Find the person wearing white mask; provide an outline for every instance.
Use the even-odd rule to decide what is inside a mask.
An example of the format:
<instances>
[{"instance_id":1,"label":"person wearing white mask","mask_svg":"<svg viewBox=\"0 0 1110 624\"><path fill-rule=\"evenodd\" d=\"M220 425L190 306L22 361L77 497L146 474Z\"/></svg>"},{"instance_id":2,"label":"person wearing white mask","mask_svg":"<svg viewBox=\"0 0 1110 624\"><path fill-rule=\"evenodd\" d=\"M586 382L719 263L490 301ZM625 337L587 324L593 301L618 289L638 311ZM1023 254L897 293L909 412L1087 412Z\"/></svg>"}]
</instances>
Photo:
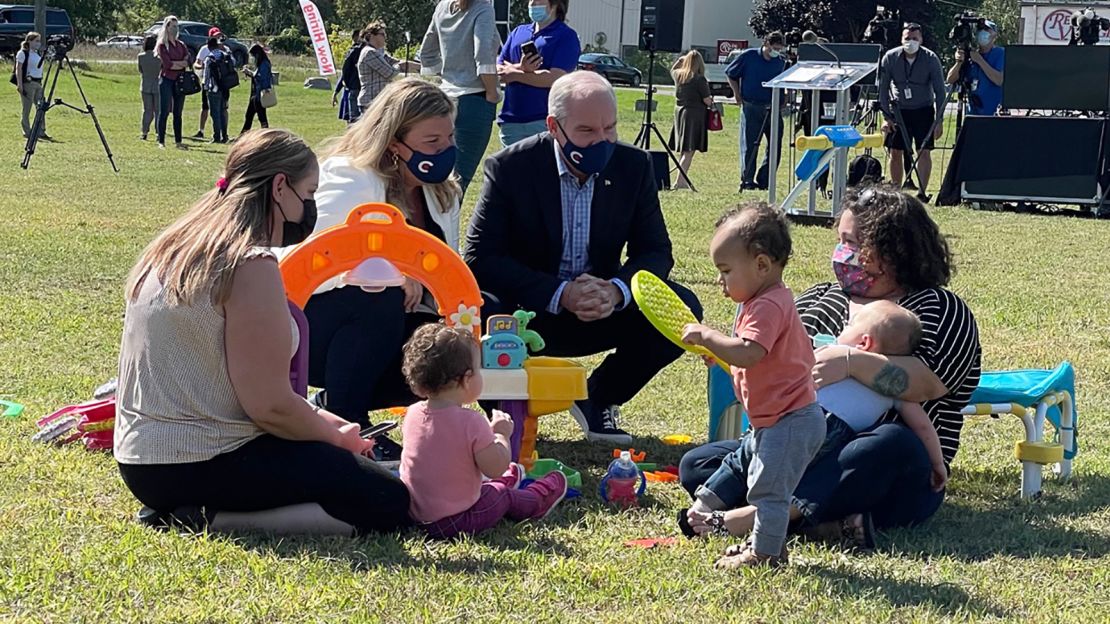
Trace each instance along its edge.
<instances>
[{"instance_id":1,"label":"person wearing white mask","mask_svg":"<svg viewBox=\"0 0 1110 624\"><path fill-rule=\"evenodd\" d=\"M770 146L771 129L770 125L772 92L762 84L782 73L787 66L782 54L785 44L783 35L776 31L765 36L761 47L745 50L730 63L725 72L733 91L736 102L741 109L739 138L740 150L741 191L748 190L765 189L768 183L765 179L756 184L756 163L761 137L765 135ZM779 121L779 144L775 146L776 153L781 153L782 122ZM768 167L769 151L764 156L762 168Z\"/></svg>"},{"instance_id":2,"label":"person wearing white mask","mask_svg":"<svg viewBox=\"0 0 1110 624\"><path fill-rule=\"evenodd\" d=\"M926 193L931 175L932 165L931 154L935 140L942 137L944 106L947 95L944 73L938 55L922 45L923 36L920 24L910 22L905 24L902 34L902 45L888 51L881 60L879 70L879 102L885 119L881 131L887 135L885 144L889 151L889 169L893 185L900 188L904 182L906 151L918 150L917 169L921 185L917 199L928 201Z\"/></svg>"},{"instance_id":3,"label":"person wearing white mask","mask_svg":"<svg viewBox=\"0 0 1110 624\"><path fill-rule=\"evenodd\" d=\"M511 32L498 58L498 75L504 87L505 98L498 119L500 140L504 148L546 130L547 102L551 85L562 75L575 71L581 50L578 34L566 23L568 0L529 0L529 12L532 23L519 26Z\"/></svg>"},{"instance_id":4,"label":"person wearing white mask","mask_svg":"<svg viewBox=\"0 0 1110 624\"><path fill-rule=\"evenodd\" d=\"M961 69L968 60L966 78L969 90L967 110L968 114L991 116L997 114L1002 98L1002 88L1005 54L1005 48L994 45L998 35L998 27L993 21L983 20L975 38L978 47L970 50L958 49L955 55L956 62L948 72L947 79L948 84L955 84L961 80Z\"/></svg>"}]
</instances>

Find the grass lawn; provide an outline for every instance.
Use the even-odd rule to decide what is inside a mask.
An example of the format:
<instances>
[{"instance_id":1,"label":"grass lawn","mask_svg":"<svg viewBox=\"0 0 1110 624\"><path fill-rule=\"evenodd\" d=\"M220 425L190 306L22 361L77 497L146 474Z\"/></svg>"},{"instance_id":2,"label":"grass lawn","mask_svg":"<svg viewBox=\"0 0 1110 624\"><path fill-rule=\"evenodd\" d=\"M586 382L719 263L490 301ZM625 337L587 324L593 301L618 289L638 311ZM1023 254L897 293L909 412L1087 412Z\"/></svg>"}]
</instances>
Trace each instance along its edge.
<instances>
[{"instance_id":1,"label":"grass lawn","mask_svg":"<svg viewBox=\"0 0 1110 624\"><path fill-rule=\"evenodd\" d=\"M115 65L80 74L122 171L112 174L90 121L64 108L50 112L49 131L58 142L41 144L28 172L18 168L23 152L15 89L0 89L0 284L0 352L3 356L0 396L27 404L23 418L0 421L0 621L186 622L413 621L581 622L898 621L1107 621L1110 608L1110 429L1110 277L1105 269L1110 223L949 209L931 212L954 245L960 270L952 286L974 309L982 336L985 368L1048 367L1070 358L1080 371L1081 447L1071 484L1048 479L1038 502L1018 499L1019 467L1011 451L1022 430L1017 420L969 420L943 509L925 527L884 533L877 554L860 557L812 543L793 543L794 564L783 570L722 574L710 567L726 541L684 542L670 549L643 551L622 547L626 539L677 534L672 518L685 499L677 485L651 484L642 508L620 513L602 506L595 491L612 449L585 444L569 416L555 415L541 420L539 451L584 471L585 497L564 505L542 524L504 525L478 538L438 544L412 533L367 539L281 539L157 533L140 527L133 518L139 506L122 484L110 454L32 444L34 420L58 407L86 399L94 387L115 374L123 311L122 280L145 244L216 182L226 148L191 142L189 151L161 150L138 140L141 105L133 66ZM709 322L727 328L733 306L719 294L706 250L715 218L737 199L736 109L727 110L726 131L712 135L712 152L696 157L692 173L701 193L664 193L662 202L675 247L675 279L692 286L706 304ZM687 433L706 441L705 367L692 355L671 366L625 407L626 425L653 462L676 463L684 449L664 446L657 440L667 433ZM301 90L302 72L286 70L272 124L293 129L315 146L343 130L325 92ZM796 290L830 278L831 230L797 227L788 283ZM622 136L630 141L638 127L633 91L621 90ZM231 134L241 122L246 90L232 92ZM195 133L199 101L191 97L186 104L186 134ZM662 131L669 133L672 99L663 97L658 117ZM80 101L68 75L57 91L68 102Z\"/></svg>"}]
</instances>

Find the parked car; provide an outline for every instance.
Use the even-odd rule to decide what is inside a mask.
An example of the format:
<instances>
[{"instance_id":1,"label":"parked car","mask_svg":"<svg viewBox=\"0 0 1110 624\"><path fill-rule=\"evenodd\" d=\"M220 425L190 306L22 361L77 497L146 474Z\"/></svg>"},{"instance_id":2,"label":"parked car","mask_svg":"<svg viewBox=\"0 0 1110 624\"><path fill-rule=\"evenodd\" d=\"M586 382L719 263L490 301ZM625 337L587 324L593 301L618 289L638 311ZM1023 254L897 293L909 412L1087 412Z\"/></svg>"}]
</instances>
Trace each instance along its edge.
<instances>
[{"instance_id":1,"label":"parked car","mask_svg":"<svg viewBox=\"0 0 1110 624\"><path fill-rule=\"evenodd\" d=\"M725 71L729 65L743 50L737 49L729 53L724 63L706 63L706 78L709 84L711 94L715 96L733 97L733 93L728 81Z\"/></svg>"},{"instance_id":2,"label":"parked car","mask_svg":"<svg viewBox=\"0 0 1110 624\"><path fill-rule=\"evenodd\" d=\"M97 47L106 48L115 48L126 49L141 48L143 45L144 37L132 35L118 35L97 43Z\"/></svg>"},{"instance_id":3,"label":"parked car","mask_svg":"<svg viewBox=\"0 0 1110 624\"><path fill-rule=\"evenodd\" d=\"M611 83L621 83L636 87L640 86L642 74L638 69L627 64L615 55L595 53L588 53L580 55L577 69L597 72L602 75Z\"/></svg>"},{"instance_id":4,"label":"parked car","mask_svg":"<svg viewBox=\"0 0 1110 624\"><path fill-rule=\"evenodd\" d=\"M27 33L35 30L34 23L34 5L25 5L0 4L0 55L14 56L18 51ZM46 15L46 32L42 34L48 39L53 36L63 35L68 36L71 42L76 40L76 33L68 14L64 9L52 8L47 8Z\"/></svg>"},{"instance_id":5,"label":"parked car","mask_svg":"<svg viewBox=\"0 0 1110 624\"><path fill-rule=\"evenodd\" d=\"M201 47L207 45L208 33L213 26L205 23L179 20L179 38L188 48L194 58ZM248 47L234 38L229 38L224 42L231 52L237 67L246 65L248 58ZM161 31L163 23L160 19L145 31L145 35L157 35Z\"/></svg>"}]
</instances>

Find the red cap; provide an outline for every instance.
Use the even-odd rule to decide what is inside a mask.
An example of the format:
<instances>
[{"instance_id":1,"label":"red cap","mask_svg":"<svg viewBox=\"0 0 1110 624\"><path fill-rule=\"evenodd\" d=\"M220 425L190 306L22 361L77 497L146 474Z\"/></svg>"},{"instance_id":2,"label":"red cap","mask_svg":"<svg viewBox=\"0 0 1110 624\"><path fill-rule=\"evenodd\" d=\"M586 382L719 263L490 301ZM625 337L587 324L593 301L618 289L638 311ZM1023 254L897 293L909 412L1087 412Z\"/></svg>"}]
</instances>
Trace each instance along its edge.
<instances>
[{"instance_id":1,"label":"red cap","mask_svg":"<svg viewBox=\"0 0 1110 624\"><path fill-rule=\"evenodd\" d=\"M222 31L217 27L213 26L208 32L208 37L216 37L222 35Z\"/></svg>"}]
</instances>

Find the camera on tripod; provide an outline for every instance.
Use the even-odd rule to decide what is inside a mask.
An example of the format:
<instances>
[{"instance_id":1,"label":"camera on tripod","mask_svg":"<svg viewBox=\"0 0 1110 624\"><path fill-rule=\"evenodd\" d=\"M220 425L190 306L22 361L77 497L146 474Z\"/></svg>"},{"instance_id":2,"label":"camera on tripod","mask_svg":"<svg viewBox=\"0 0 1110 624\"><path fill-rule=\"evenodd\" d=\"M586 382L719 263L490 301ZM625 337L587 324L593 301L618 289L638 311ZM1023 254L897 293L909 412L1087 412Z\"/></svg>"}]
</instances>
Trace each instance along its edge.
<instances>
[{"instance_id":1,"label":"camera on tripod","mask_svg":"<svg viewBox=\"0 0 1110 624\"><path fill-rule=\"evenodd\" d=\"M1098 16L1091 7L1072 13L1071 20L1072 31L1068 45L1076 45L1080 43L1084 45L1098 45L1102 32L1110 30L1110 19Z\"/></svg>"},{"instance_id":2,"label":"camera on tripod","mask_svg":"<svg viewBox=\"0 0 1110 624\"><path fill-rule=\"evenodd\" d=\"M67 55L74 46L74 38L65 34L56 34L48 37L41 57L49 62L43 70L41 81L45 94L37 103L34 123L27 139L21 167L27 169L36 150L40 139L44 136L45 121L48 111L60 106L71 109L91 118L113 171L119 172L110 148L94 109L81 85L72 60ZM83 102L83 107L74 106L54 96L59 76L66 70L72 76L76 90Z\"/></svg>"},{"instance_id":3,"label":"camera on tripod","mask_svg":"<svg viewBox=\"0 0 1110 624\"><path fill-rule=\"evenodd\" d=\"M949 34L949 38L958 48L968 51L978 46L977 39L977 33L981 30L987 30L986 19L977 15L971 11L965 11L954 16L955 23Z\"/></svg>"},{"instance_id":4,"label":"camera on tripod","mask_svg":"<svg viewBox=\"0 0 1110 624\"><path fill-rule=\"evenodd\" d=\"M891 10L881 5L876 5L876 15L868 23L862 37L863 43L880 44L886 49L894 46L890 32L899 26L899 15L897 10Z\"/></svg>"},{"instance_id":5,"label":"camera on tripod","mask_svg":"<svg viewBox=\"0 0 1110 624\"><path fill-rule=\"evenodd\" d=\"M68 52L72 50L75 44L73 38L67 34L56 34L48 37L45 43L45 50L42 56L48 60L57 60L65 57Z\"/></svg>"},{"instance_id":6,"label":"camera on tripod","mask_svg":"<svg viewBox=\"0 0 1110 624\"><path fill-rule=\"evenodd\" d=\"M795 61L798 56L798 49L803 41L803 31L796 27L788 31L783 32L784 44L784 52L789 62Z\"/></svg>"}]
</instances>

